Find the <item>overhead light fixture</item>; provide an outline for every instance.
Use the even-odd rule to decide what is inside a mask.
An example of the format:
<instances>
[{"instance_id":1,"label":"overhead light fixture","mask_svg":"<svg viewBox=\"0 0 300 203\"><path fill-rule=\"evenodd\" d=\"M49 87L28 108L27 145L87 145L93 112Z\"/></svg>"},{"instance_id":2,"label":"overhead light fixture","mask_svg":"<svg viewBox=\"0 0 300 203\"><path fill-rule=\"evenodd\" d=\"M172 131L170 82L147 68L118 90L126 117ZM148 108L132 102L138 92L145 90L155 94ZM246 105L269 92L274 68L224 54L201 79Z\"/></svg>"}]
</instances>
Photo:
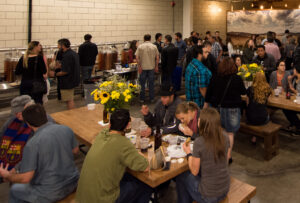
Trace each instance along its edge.
<instances>
[{"instance_id":1,"label":"overhead light fixture","mask_svg":"<svg viewBox=\"0 0 300 203\"><path fill-rule=\"evenodd\" d=\"M285 6L287 9L288 6L286 2Z\"/></svg>"},{"instance_id":2,"label":"overhead light fixture","mask_svg":"<svg viewBox=\"0 0 300 203\"><path fill-rule=\"evenodd\" d=\"M273 9L272 4L270 8L272 10Z\"/></svg>"},{"instance_id":3,"label":"overhead light fixture","mask_svg":"<svg viewBox=\"0 0 300 203\"><path fill-rule=\"evenodd\" d=\"M300 5L298 7L300 10Z\"/></svg>"},{"instance_id":4,"label":"overhead light fixture","mask_svg":"<svg viewBox=\"0 0 300 203\"><path fill-rule=\"evenodd\" d=\"M214 13L219 13L223 10L221 8L216 5L209 5L210 11L210 12L216 14Z\"/></svg>"},{"instance_id":5,"label":"overhead light fixture","mask_svg":"<svg viewBox=\"0 0 300 203\"><path fill-rule=\"evenodd\" d=\"M261 10L265 8L264 7L262 4L260 7Z\"/></svg>"},{"instance_id":6,"label":"overhead light fixture","mask_svg":"<svg viewBox=\"0 0 300 203\"><path fill-rule=\"evenodd\" d=\"M243 10L245 10L245 7L243 5Z\"/></svg>"},{"instance_id":7,"label":"overhead light fixture","mask_svg":"<svg viewBox=\"0 0 300 203\"><path fill-rule=\"evenodd\" d=\"M251 3L251 7L253 8L254 7L254 3Z\"/></svg>"}]
</instances>

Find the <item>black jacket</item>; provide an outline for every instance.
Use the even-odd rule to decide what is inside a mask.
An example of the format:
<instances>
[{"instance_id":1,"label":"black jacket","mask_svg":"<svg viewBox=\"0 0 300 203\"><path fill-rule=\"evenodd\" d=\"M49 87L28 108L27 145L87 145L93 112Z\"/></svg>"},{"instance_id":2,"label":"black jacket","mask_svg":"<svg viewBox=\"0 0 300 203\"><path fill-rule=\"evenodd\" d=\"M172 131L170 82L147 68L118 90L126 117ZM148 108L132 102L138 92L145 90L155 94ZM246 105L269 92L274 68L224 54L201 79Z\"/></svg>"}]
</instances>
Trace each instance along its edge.
<instances>
[{"instance_id":1,"label":"black jacket","mask_svg":"<svg viewBox=\"0 0 300 203\"><path fill-rule=\"evenodd\" d=\"M294 56L293 58L294 68L295 66L295 65L299 65L300 63L300 46L297 46L294 52Z\"/></svg>"},{"instance_id":2,"label":"black jacket","mask_svg":"<svg viewBox=\"0 0 300 203\"><path fill-rule=\"evenodd\" d=\"M263 65L267 70L265 71L269 74L275 70L276 70L276 66L275 57L274 59L273 55L269 54L266 53L264 57L265 58L260 58L258 55L254 57L253 62L253 63L257 63L259 65Z\"/></svg>"},{"instance_id":3,"label":"black jacket","mask_svg":"<svg viewBox=\"0 0 300 203\"><path fill-rule=\"evenodd\" d=\"M98 50L96 44L89 42L84 42L84 43L80 45L78 53L79 54L80 66L94 66L95 64L96 58L98 54Z\"/></svg>"},{"instance_id":4,"label":"black jacket","mask_svg":"<svg viewBox=\"0 0 300 203\"><path fill-rule=\"evenodd\" d=\"M161 60L162 72L166 74L172 74L173 70L176 68L178 56L178 48L173 44L171 43L162 49Z\"/></svg>"},{"instance_id":5,"label":"black jacket","mask_svg":"<svg viewBox=\"0 0 300 203\"><path fill-rule=\"evenodd\" d=\"M157 102L155 106L154 113L149 112L149 114L145 116L144 115L144 120L147 125L152 128L154 128L158 125L159 126L163 129L163 134L178 133L178 126L180 122L180 121L176 119L175 114L177 106L182 102L180 98L179 97L175 97L173 103L168 106L167 107L163 105L161 101Z\"/></svg>"},{"instance_id":6,"label":"black jacket","mask_svg":"<svg viewBox=\"0 0 300 203\"><path fill-rule=\"evenodd\" d=\"M211 71L212 75L216 75L217 73L217 65L218 67L216 60L216 59L210 52L208 56L203 62L204 65Z\"/></svg>"}]
</instances>

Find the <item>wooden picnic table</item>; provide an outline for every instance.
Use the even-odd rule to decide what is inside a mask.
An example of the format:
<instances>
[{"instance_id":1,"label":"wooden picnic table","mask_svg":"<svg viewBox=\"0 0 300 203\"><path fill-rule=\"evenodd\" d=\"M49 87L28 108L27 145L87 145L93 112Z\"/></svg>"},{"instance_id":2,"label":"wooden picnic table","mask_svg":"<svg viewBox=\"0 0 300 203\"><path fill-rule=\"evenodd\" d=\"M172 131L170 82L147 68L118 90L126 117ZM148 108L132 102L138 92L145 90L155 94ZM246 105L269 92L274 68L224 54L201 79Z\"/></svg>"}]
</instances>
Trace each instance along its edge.
<instances>
[{"instance_id":1,"label":"wooden picnic table","mask_svg":"<svg viewBox=\"0 0 300 203\"><path fill-rule=\"evenodd\" d=\"M65 125L69 127L73 130L79 141L83 143L88 146L91 146L93 143L95 138L104 127L97 123L102 120L102 116L103 106L101 105L96 105L96 109L91 111L88 110L87 107L83 107L51 114L52 118L59 124ZM150 170L150 177L148 172L138 172L129 170L127 171L141 181L145 183L151 187L154 188L162 184L188 170L188 165L186 159L184 159L184 162L180 164L179 163L171 164L170 169L166 171L158 170Z\"/></svg>"},{"instance_id":2,"label":"wooden picnic table","mask_svg":"<svg viewBox=\"0 0 300 203\"><path fill-rule=\"evenodd\" d=\"M283 109L295 111L300 112L300 104L295 103L294 101L296 98L295 96L291 96L291 99L286 99L286 95L282 94L281 94L277 97L274 95L273 95L269 97L267 105L270 107L281 109ZM186 96L184 95L183 95L179 97L184 101L186 100ZM245 102L246 99L246 96L242 96L242 98Z\"/></svg>"}]
</instances>

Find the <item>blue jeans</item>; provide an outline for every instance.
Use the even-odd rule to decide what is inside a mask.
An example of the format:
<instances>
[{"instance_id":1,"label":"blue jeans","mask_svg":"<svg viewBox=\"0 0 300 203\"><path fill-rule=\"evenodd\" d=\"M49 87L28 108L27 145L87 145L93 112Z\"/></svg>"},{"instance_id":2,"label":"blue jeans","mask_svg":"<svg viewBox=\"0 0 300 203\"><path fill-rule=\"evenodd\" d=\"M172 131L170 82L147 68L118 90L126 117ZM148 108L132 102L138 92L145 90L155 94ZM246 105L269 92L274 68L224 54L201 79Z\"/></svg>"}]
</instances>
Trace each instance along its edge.
<instances>
[{"instance_id":1,"label":"blue jeans","mask_svg":"<svg viewBox=\"0 0 300 203\"><path fill-rule=\"evenodd\" d=\"M226 132L232 133L236 133L239 130L240 126L241 112L240 108L220 108L220 114L222 127L226 130Z\"/></svg>"},{"instance_id":2,"label":"blue jeans","mask_svg":"<svg viewBox=\"0 0 300 203\"><path fill-rule=\"evenodd\" d=\"M199 191L199 185L201 180L201 176L195 176L188 171L184 173L176 177L177 202L180 203L193 203L191 202L195 201L198 203L217 203L222 200L226 197L227 193L219 197L210 197L208 198L201 195Z\"/></svg>"},{"instance_id":3,"label":"blue jeans","mask_svg":"<svg viewBox=\"0 0 300 203\"><path fill-rule=\"evenodd\" d=\"M93 66L81 66L82 76L82 81L89 80L91 79L92 69L93 71Z\"/></svg>"},{"instance_id":4,"label":"blue jeans","mask_svg":"<svg viewBox=\"0 0 300 203\"><path fill-rule=\"evenodd\" d=\"M145 100L145 85L148 80L149 88L149 94L150 100L154 100L154 85L155 75L154 70L143 70L140 76L140 81L141 89L140 96L140 100Z\"/></svg>"},{"instance_id":5,"label":"blue jeans","mask_svg":"<svg viewBox=\"0 0 300 203\"><path fill-rule=\"evenodd\" d=\"M13 184L10 190L10 192L9 203L50 203L58 201L64 198L68 195L75 191L77 185L78 184L74 183L67 186L63 188L65 189L58 192L54 195L53 194L49 195L44 194L48 198L40 196L36 189L29 184Z\"/></svg>"},{"instance_id":6,"label":"blue jeans","mask_svg":"<svg viewBox=\"0 0 300 203\"><path fill-rule=\"evenodd\" d=\"M147 185L143 183L129 174L125 173L120 183L120 193L119 197L116 201L116 203L149 203L151 195L153 191L153 189Z\"/></svg>"}]
</instances>

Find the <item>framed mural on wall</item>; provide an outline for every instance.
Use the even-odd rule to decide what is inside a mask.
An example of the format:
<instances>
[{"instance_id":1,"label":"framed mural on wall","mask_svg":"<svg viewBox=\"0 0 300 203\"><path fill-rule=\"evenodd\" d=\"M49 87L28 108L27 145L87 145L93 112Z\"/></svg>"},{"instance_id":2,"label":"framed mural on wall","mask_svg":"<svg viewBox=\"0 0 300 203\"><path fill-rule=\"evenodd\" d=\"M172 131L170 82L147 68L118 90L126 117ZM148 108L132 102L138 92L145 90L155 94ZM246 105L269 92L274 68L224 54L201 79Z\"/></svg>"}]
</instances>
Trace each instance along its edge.
<instances>
[{"instance_id":1,"label":"framed mural on wall","mask_svg":"<svg viewBox=\"0 0 300 203\"><path fill-rule=\"evenodd\" d=\"M259 35L258 40L263 39L268 31L272 31L276 33L279 40L283 36L286 29L288 29L293 36L300 35L300 9L296 9L294 10L264 10L246 11L242 10L236 11L231 11L227 12L227 35L231 37L234 45L242 45L253 35Z\"/></svg>"}]
</instances>

